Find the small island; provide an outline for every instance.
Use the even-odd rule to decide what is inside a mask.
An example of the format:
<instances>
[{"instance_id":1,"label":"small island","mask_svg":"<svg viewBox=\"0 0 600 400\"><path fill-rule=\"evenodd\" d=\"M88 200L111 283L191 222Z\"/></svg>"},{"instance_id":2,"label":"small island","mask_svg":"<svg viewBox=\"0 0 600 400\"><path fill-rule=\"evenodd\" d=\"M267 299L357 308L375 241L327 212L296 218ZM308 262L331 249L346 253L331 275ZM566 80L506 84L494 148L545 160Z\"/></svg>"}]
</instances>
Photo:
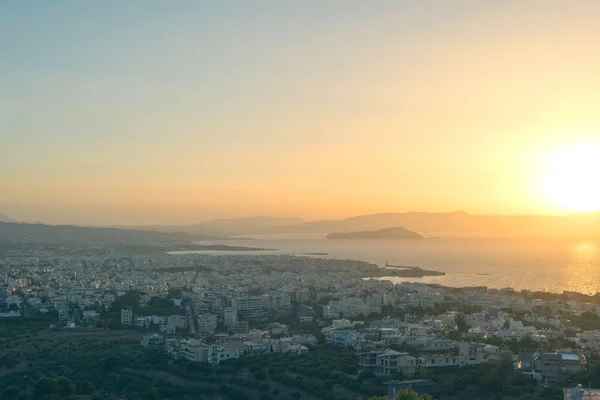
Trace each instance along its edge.
<instances>
[{"instance_id":1,"label":"small island","mask_svg":"<svg viewBox=\"0 0 600 400\"><path fill-rule=\"evenodd\" d=\"M344 233L331 233L327 235L327 239L376 239L399 240L404 240L408 239L415 240L422 240L425 238L417 233L405 229L401 227L394 227L371 231L364 231Z\"/></svg>"}]
</instances>

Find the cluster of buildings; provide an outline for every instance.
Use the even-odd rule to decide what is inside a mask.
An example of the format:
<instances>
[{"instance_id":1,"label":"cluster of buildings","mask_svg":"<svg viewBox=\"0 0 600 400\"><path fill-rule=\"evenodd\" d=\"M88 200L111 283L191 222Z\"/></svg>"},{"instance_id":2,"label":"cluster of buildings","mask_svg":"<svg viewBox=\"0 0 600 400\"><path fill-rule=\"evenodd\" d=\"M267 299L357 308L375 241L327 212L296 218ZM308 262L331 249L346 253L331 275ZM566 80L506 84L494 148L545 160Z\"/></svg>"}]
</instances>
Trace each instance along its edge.
<instances>
[{"instance_id":1,"label":"cluster of buildings","mask_svg":"<svg viewBox=\"0 0 600 400\"><path fill-rule=\"evenodd\" d=\"M271 338L267 331L253 330L245 334L225 335L219 335L218 340L212 343L199 339L190 339L174 338L166 340L166 351L169 356L176 359L184 359L195 362L202 362L215 365L223 361L245 357L259 356L274 353L286 353L303 354L309 351L307 345L314 345L317 341L316 337L309 335L298 335L281 338Z\"/></svg>"},{"instance_id":2,"label":"cluster of buildings","mask_svg":"<svg viewBox=\"0 0 600 400\"><path fill-rule=\"evenodd\" d=\"M524 375L529 376L545 384L560 383L569 375L580 373L584 371L587 363L586 358L582 353L554 351L548 352L525 352L519 353L517 367Z\"/></svg>"},{"instance_id":3,"label":"cluster of buildings","mask_svg":"<svg viewBox=\"0 0 600 400\"><path fill-rule=\"evenodd\" d=\"M551 300L529 299L513 291L482 288L456 289L416 283L394 284L390 281L363 278L374 266L359 261L335 260L279 255L239 255L167 254L124 257L117 254L76 256L40 252L32 256L13 256L0 259L0 317L18 317L34 310L40 313L55 313L62 325L99 326L117 299L133 288L141 293L140 304L142 308L154 298L168 299L179 312L168 315L139 315L131 308L120 309L118 319L121 325L156 331L143 337L142 345L162 345L171 357L215 364L227 359L281 352L305 353L317 341L315 336L301 335L277 321L293 319L295 326L315 326L329 345L356 349L358 370L387 376L410 375L418 369L453 368L489 363L514 357L515 366L525 374L545 382L554 382L585 367L587 359L581 354L600 351L600 331L584 331L577 337L566 336L570 330L577 329L567 316L590 312L600 316L599 306L571 299ZM574 349L552 349L537 353L509 354L502 345L521 341L526 338L536 340L542 348L552 340L569 338L578 344ZM402 320L382 317L390 310L404 313ZM449 338L460 329L462 334L456 340Z\"/></svg>"}]
</instances>

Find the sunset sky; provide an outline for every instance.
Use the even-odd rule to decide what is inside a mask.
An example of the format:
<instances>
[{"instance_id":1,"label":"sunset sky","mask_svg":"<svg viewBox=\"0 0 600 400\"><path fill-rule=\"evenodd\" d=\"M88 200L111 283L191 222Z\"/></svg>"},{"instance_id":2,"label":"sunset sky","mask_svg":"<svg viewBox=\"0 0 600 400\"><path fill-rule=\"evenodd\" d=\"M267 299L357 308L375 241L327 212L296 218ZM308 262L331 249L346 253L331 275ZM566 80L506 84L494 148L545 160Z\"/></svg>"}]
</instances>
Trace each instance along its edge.
<instances>
[{"instance_id":1,"label":"sunset sky","mask_svg":"<svg viewBox=\"0 0 600 400\"><path fill-rule=\"evenodd\" d=\"M513 0L363 1L158 1L108 0L100 2L68 1L0 2L0 212L23 221L103 224L192 223L211 218L262 215L334 218L372 212L465 210L474 213L507 214L562 214L572 211L545 195L542 185L552 152L571 145L596 146L600 141L600 1Z\"/></svg>"}]
</instances>

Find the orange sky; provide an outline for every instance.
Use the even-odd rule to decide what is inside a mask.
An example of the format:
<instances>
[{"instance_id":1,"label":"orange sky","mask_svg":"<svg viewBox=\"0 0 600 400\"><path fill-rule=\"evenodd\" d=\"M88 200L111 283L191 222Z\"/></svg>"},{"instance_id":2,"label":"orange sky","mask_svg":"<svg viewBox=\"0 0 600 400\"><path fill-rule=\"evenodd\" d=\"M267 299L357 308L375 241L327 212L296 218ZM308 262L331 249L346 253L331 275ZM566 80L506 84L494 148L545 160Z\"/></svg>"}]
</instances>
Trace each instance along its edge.
<instances>
[{"instance_id":1,"label":"orange sky","mask_svg":"<svg viewBox=\"0 0 600 400\"><path fill-rule=\"evenodd\" d=\"M597 143L600 139L600 31L598 2L530 1L485 2L459 1L307 3L258 2L255 6L207 7L195 2L169 7L150 1L142 11L117 1L57 10L32 9L25 4L0 6L0 14L8 17L0 27L0 37L18 38L0 43L8 61L0 65L0 73L10 80L0 92L0 211L20 220L96 224L194 223L207 218L259 215L300 216L311 220L385 211L437 211L466 210L473 213L564 213L568 211L543 195L540 184L549 152L572 143Z\"/></svg>"}]
</instances>

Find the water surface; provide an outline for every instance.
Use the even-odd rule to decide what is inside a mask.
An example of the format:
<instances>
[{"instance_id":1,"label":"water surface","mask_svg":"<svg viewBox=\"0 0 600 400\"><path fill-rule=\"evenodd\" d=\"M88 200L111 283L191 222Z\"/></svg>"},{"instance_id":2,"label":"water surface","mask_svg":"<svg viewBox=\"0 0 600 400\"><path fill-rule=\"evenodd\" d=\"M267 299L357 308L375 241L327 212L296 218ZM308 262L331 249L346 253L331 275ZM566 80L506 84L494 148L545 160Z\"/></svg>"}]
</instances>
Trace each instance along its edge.
<instances>
[{"instance_id":1,"label":"water surface","mask_svg":"<svg viewBox=\"0 0 600 400\"><path fill-rule=\"evenodd\" d=\"M389 278L395 282L412 281L435 283L451 286L487 286L491 288L511 287L518 290L525 289L559 292L569 290L592 294L600 291L600 242L596 240L520 239L440 239L419 241L405 240L327 240L324 235L254 235L252 239L229 240L225 242L201 242L207 244L213 243L278 249L274 251L256 252L251 254L283 254L328 253L328 255L314 257L353 259L384 265L386 261L396 265L414 265L446 272L445 276L417 278ZM240 252L219 252L219 254L240 254Z\"/></svg>"}]
</instances>

